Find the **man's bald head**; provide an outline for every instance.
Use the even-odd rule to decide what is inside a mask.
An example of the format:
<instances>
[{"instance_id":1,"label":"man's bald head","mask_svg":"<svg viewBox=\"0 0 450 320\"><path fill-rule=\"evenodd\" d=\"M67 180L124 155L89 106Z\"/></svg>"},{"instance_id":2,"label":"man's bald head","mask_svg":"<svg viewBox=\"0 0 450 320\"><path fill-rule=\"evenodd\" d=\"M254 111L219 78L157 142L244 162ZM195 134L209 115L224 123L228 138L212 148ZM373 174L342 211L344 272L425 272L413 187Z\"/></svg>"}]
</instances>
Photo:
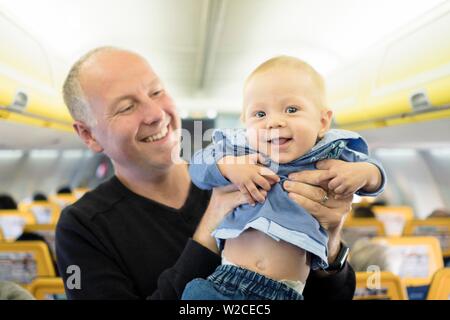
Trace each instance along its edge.
<instances>
[{"instance_id":1,"label":"man's bald head","mask_svg":"<svg viewBox=\"0 0 450 320\"><path fill-rule=\"evenodd\" d=\"M145 60L144 58L133 52L119 48L107 46L108 47L100 47L92 50L85 54L77 61L74 64L70 70L64 82L63 89L63 95L64 101L73 119L79 121L83 122L90 126L95 125L95 119L92 115L92 111L89 104L87 97L86 97L81 84L81 76L84 70L94 67L109 56L119 54L132 55L137 57L140 59Z\"/></svg>"}]
</instances>

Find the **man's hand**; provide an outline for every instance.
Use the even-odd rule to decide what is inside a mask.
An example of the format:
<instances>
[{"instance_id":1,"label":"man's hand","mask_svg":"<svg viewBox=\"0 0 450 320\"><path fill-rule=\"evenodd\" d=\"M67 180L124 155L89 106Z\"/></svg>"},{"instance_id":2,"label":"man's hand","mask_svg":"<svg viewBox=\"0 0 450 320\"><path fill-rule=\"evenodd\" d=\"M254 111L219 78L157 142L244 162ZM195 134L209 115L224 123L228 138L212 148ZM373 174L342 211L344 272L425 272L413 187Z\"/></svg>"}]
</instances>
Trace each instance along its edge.
<instances>
[{"instance_id":1,"label":"man's hand","mask_svg":"<svg viewBox=\"0 0 450 320\"><path fill-rule=\"evenodd\" d=\"M340 232L347 213L351 211L352 196L344 199L334 199L332 194L327 194L328 188L323 182L328 174L327 170L313 170L289 174L290 181L286 181L283 186L288 193L289 197L313 215L318 221L323 228L327 230L329 236L328 249L328 259L330 263L334 262L339 252L340 246ZM328 200L324 201L326 198L327 195Z\"/></svg>"},{"instance_id":2,"label":"man's hand","mask_svg":"<svg viewBox=\"0 0 450 320\"><path fill-rule=\"evenodd\" d=\"M227 156L221 159L217 165L222 175L233 183L245 196L249 204L253 205L257 202L264 202L266 193L263 193L264 189L267 193L273 184L279 182L279 177L274 172L258 163L259 158L259 154L249 154L251 155L239 156Z\"/></svg>"},{"instance_id":3,"label":"man's hand","mask_svg":"<svg viewBox=\"0 0 450 320\"><path fill-rule=\"evenodd\" d=\"M212 195L208 206L193 236L193 240L214 252L219 254L215 239L210 235L220 223L227 213L231 212L233 209L242 204L247 203L246 197L233 185L229 185L221 188L217 188L213 189ZM262 190L261 192L266 196L266 191Z\"/></svg>"}]
</instances>

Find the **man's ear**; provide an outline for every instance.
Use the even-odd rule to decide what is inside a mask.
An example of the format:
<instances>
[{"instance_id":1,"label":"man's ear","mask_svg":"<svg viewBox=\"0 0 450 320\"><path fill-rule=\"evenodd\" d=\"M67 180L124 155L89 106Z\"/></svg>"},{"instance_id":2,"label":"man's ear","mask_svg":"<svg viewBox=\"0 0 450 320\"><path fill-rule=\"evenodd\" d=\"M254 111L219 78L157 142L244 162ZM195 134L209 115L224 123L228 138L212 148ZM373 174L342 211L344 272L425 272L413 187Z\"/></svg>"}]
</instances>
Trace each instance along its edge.
<instances>
[{"instance_id":1,"label":"man's ear","mask_svg":"<svg viewBox=\"0 0 450 320\"><path fill-rule=\"evenodd\" d=\"M323 138L323 137L328 130L330 129L331 123L332 118L333 114L332 110L327 109L321 111L321 128L319 132L319 138Z\"/></svg>"},{"instance_id":2,"label":"man's ear","mask_svg":"<svg viewBox=\"0 0 450 320\"><path fill-rule=\"evenodd\" d=\"M73 127L79 136L83 141L89 149L96 153L99 153L103 151L103 147L97 142L95 138L92 134L92 131L90 127L83 122L81 121L76 121L73 123Z\"/></svg>"}]
</instances>

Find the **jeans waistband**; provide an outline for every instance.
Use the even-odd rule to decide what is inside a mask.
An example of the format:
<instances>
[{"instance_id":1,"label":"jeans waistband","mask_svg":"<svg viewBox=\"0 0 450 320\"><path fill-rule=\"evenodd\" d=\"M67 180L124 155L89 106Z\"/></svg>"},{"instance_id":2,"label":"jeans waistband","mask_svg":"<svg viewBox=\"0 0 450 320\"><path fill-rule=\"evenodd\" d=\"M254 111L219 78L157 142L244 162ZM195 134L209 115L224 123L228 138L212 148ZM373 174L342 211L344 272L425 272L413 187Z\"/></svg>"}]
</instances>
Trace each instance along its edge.
<instances>
[{"instance_id":1,"label":"jeans waistband","mask_svg":"<svg viewBox=\"0 0 450 320\"><path fill-rule=\"evenodd\" d=\"M207 279L211 281L217 285L222 290L229 294L230 294L238 290L242 292L243 294L251 296L257 296L262 299L271 300L303 300L303 296L282 282L277 281L255 272L232 265L219 265L216 269Z\"/></svg>"}]
</instances>

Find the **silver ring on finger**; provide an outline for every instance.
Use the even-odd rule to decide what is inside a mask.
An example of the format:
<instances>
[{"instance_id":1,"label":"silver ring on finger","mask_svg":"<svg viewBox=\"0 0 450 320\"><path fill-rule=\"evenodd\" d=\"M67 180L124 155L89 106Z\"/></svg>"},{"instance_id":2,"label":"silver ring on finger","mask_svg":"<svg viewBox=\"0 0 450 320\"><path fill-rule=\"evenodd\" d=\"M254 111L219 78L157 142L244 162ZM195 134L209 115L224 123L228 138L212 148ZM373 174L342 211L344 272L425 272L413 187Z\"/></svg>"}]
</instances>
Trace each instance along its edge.
<instances>
[{"instance_id":1,"label":"silver ring on finger","mask_svg":"<svg viewBox=\"0 0 450 320\"><path fill-rule=\"evenodd\" d=\"M320 204L322 205L326 205L325 204L329 199L328 194L325 194L321 200L320 199Z\"/></svg>"}]
</instances>

